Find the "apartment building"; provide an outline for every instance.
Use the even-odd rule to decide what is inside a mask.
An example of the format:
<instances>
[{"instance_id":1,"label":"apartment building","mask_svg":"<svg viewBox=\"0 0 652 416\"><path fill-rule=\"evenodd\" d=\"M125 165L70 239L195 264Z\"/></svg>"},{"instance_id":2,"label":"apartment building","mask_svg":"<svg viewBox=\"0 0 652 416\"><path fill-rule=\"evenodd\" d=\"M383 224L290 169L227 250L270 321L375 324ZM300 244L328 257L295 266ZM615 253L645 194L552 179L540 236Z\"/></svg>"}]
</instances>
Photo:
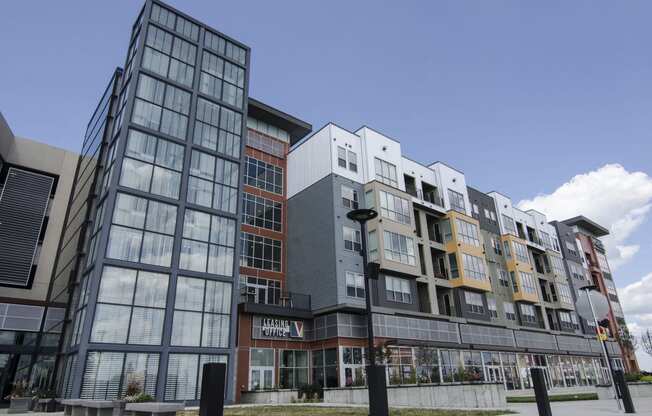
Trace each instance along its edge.
<instances>
[{"instance_id":1,"label":"apartment building","mask_svg":"<svg viewBox=\"0 0 652 416\"><path fill-rule=\"evenodd\" d=\"M624 360L625 367L627 371L635 372L639 371L634 349L627 339L627 328L623 311L620 303L610 267L608 262L604 245L599 238L608 235L609 231L605 228L583 216L578 216L562 221L570 238L575 237L576 246L579 250L577 254L581 259L584 269L588 269L587 280L597 287L602 294L608 298L610 307L609 314L609 333L616 338L619 343ZM557 227L563 227L558 222ZM567 231L570 226L570 232Z\"/></svg>"},{"instance_id":2,"label":"apartment building","mask_svg":"<svg viewBox=\"0 0 652 416\"><path fill-rule=\"evenodd\" d=\"M78 158L77 154L32 140L15 136L4 117L0 114L0 402L10 391L14 381L25 381L36 388L46 388L51 379L54 369L61 328L58 324L62 319L67 302L48 301L48 293L58 290L58 286L51 279L52 272L72 184L74 171Z\"/></svg>"},{"instance_id":3,"label":"apartment building","mask_svg":"<svg viewBox=\"0 0 652 416\"><path fill-rule=\"evenodd\" d=\"M371 282L374 331L379 346L389 352L388 381L392 384L481 380L504 382L506 389L530 388L529 368L544 367L549 386L560 388L593 384L605 381L609 371L591 327L574 313L578 290L589 277L577 256L567 256L566 250L580 251L574 238L559 237L557 229L541 212L518 210L507 196L495 191L484 193L467 185L465 174L439 161L425 166L404 156L399 142L366 126L352 132L330 123L292 147L288 156L288 253L287 286L289 291L312 294L312 319L302 319L307 346L284 347L305 350L308 365L290 370L303 372L310 380L329 387L362 384L365 330L360 227L345 216L350 208L374 208L380 215L367 224L369 260L379 264L379 279ZM614 338L607 342L612 367L623 368L623 357ZM287 364L267 363L276 371L287 371Z\"/></svg>"}]
</instances>

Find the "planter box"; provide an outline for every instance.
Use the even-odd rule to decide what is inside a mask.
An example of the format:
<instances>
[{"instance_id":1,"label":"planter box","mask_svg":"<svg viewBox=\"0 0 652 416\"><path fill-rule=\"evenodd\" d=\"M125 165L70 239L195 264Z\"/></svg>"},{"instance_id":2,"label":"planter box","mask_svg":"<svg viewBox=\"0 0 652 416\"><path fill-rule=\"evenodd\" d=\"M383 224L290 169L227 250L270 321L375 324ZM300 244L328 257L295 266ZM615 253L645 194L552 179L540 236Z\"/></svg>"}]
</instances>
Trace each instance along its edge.
<instances>
[{"instance_id":1,"label":"planter box","mask_svg":"<svg viewBox=\"0 0 652 416\"><path fill-rule=\"evenodd\" d=\"M132 416L176 416L176 412L184 409L184 404L180 403L149 402L148 402L146 403L127 403L125 407L125 414Z\"/></svg>"},{"instance_id":2,"label":"planter box","mask_svg":"<svg viewBox=\"0 0 652 416\"><path fill-rule=\"evenodd\" d=\"M37 404L38 408L39 411L44 412L53 412L57 411L58 404L56 400L53 398L47 398L45 399L39 399Z\"/></svg>"},{"instance_id":3,"label":"planter box","mask_svg":"<svg viewBox=\"0 0 652 416\"><path fill-rule=\"evenodd\" d=\"M33 403L33 399L30 397L22 397L20 398L12 398L10 402L10 406L7 413L25 413L30 411L32 407Z\"/></svg>"}]
</instances>

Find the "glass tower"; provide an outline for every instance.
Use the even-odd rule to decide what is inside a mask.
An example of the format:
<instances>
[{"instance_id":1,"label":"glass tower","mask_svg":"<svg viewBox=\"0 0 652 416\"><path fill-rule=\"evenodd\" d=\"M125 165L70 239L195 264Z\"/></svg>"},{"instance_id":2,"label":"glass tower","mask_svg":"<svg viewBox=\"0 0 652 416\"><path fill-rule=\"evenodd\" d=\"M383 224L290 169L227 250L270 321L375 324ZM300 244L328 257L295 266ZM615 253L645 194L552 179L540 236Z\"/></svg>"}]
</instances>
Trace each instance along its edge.
<instances>
[{"instance_id":1,"label":"glass tower","mask_svg":"<svg viewBox=\"0 0 652 416\"><path fill-rule=\"evenodd\" d=\"M83 203L76 206L72 198L65 229L77 233L81 241L72 248L60 247L58 258L66 250L74 251L76 260L57 265L58 274L69 280L68 291L72 293L58 367L60 396L76 398L113 399L123 395L129 383L135 383L158 400L198 400L202 365L208 362L228 362L228 380L234 380L234 350L236 330L237 263L239 219L247 105L249 48L158 1L147 0L132 29L124 71L117 70L86 134L101 143L92 158L93 174L84 175L84 163L79 163L74 194L83 194ZM233 398L233 382L228 383L227 399ZM94 191L81 190L82 185Z\"/></svg>"}]
</instances>

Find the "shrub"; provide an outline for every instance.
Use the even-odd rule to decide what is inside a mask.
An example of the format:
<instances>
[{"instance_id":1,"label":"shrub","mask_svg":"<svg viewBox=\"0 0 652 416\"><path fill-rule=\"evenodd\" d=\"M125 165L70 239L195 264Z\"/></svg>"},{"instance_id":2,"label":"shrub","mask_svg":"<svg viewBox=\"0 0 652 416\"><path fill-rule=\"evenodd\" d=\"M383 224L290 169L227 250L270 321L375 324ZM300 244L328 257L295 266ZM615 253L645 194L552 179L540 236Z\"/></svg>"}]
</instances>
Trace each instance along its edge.
<instances>
[{"instance_id":1,"label":"shrub","mask_svg":"<svg viewBox=\"0 0 652 416\"><path fill-rule=\"evenodd\" d=\"M321 385L317 383L312 384L305 384L299 387L298 392L298 397L302 400L307 401L315 399L323 399L323 389Z\"/></svg>"},{"instance_id":2,"label":"shrub","mask_svg":"<svg viewBox=\"0 0 652 416\"><path fill-rule=\"evenodd\" d=\"M129 395L124 397L124 400L129 403L137 403L152 402L156 399L150 395L146 393L139 393L135 395Z\"/></svg>"},{"instance_id":3,"label":"shrub","mask_svg":"<svg viewBox=\"0 0 652 416\"><path fill-rule=\"evenodd\" d=\"M637 373L627 373L624 375L625 381L629 382L633 382L638 381L640 380L642 376L641 374L636 372Z\"/></svg>"}]
</instances>

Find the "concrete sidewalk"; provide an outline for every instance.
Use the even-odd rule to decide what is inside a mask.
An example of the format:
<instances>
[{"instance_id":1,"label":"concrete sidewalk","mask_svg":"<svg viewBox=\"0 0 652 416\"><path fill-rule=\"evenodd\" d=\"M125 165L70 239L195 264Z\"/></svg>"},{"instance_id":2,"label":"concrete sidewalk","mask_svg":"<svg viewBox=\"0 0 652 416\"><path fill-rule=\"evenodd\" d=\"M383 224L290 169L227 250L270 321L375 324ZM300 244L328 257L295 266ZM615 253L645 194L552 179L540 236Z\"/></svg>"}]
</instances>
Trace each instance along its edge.
<instances>
[{"instance_id":1,"label":"concrete sidewalk","mask_svg":"<svg viewBox=\"0 0 652 416\"><path fill-rule=\"evenodd\" d=\"M550 404L553 416L600 416L621 415L625 414L623 410L619 411L615 400L588 400L584 401L554 402ZM523 403L516 404L509 403L507 407L510 410L515 411L525 416L538 416L536 403ZM652 416L652 398L639 398L634 400L634 404L637 415L647 415Z\"/></svg>"}]
</instances>

